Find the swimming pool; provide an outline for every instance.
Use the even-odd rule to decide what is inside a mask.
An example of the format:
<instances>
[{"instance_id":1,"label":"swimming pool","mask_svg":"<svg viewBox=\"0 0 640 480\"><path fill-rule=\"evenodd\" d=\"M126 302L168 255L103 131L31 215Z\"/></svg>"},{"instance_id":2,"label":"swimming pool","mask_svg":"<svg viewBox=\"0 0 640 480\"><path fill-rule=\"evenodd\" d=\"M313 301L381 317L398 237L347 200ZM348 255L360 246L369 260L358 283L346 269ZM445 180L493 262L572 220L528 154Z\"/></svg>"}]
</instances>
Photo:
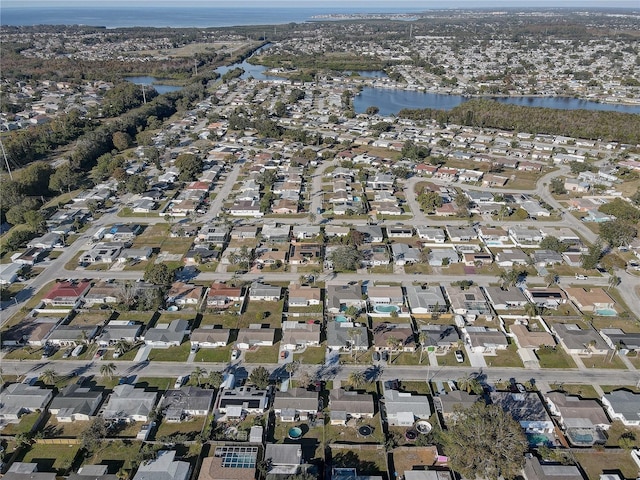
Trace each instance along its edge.
<instances>
[{"instance_id":1,"label":"swimming pool","mask_svg":"<svg viewBox=\"0 0 640 480\"><path fill-rule=\"evenodd\" d=\"M389 313L398 312L400 308L394 305L374 305L373 310L377 313Z\"/></svg>"},{"instance_id":2,"label":"swimming pool","mask_svg":"<svg viewBox=\"0 0 640 480\"><path fill-rule=\"evenodd\" d=\"M617 311L613 309L599 309L595 310L596 315L603 316L615 316L617 315Z\"/></svg>"},{"instance_id":3,"label":"swimming pool","mask_svg":"<svg viewBox=\"0 0 640 480\"><path fill-rule=\"evenodd\" d=\"M527 439L530 446L536 446L547 445L547 446L551 445L551 441L546 435L540 434L527 434Z\"/></svg>"},{"instance_id":4,"label":"swimming pool","mask_svg":"<svg viewBox=\"0 0 640 480\"><path fill-rule=\"evenodd\" d=\"M344 323L349 321L349 320L346 316L342 315L339 315L335 317L335 321L339 323Z\"/></svg>"}]
</instances>

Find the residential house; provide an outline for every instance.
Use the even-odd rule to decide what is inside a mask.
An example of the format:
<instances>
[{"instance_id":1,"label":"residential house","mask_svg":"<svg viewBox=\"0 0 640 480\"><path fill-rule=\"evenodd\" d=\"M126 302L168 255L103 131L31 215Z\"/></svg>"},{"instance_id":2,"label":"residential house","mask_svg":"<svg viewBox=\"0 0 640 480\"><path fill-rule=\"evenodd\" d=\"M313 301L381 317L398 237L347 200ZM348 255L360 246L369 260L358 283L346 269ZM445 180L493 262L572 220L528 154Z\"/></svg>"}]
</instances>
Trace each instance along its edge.
<instances>
[{"instance_id":1,"label":"residential house","mask_svg":"<svg viewBox=\"0 0 640 480\"><path fill-rule=\"evenodd\" d=\"M235 287L219 282L213 282L207 293L207 307L215 309L225 309L237 302L243 304L245 296L242 287Z\"/></svg>"},{"instance_id":2,"label":"residential house","mask_svg":"<svg viewBox=\"0 0 640 480\"><path fill-rule=\"evenodd\" d=\"M64 246L64 239L60 234L49 232L40 237L35 238L29 241L26 246L29 248L36 248L44 250L50 250L54 248Z\"/></svg>"},{"instance_id":3,"label":"residential house","mask_svg":"<svg viewBox=\"0 0 640 480\"><path fill-rule=\"evenodd\" d=\"M640 351L640 333L636 332L631 332L627 333L622 330L623 329L613 328L600 329L600 334L612 349L617 349L622 354L626 354L632 351Z\"/></svg>"},{"instance_id":4,"label":"residential house","mask_svg":"<svg viewBox=\"0 0 640 480\"><path fill-rule=\"evenodd\" d=\"M413 427L416 420L427 420L431 415L431 410L428 397L425 395L417 395L410 393L384 388L384 408L388 424L392 426L400 426Z\"/></svg>"},{"instance_id":5,"label":"residential house","mask_svg":"<svg viewBox=\"0 0 640 480\"><path fill-rule=\"evenodd\" d=\"M264 458L268 463L269 467L266 475L296 475L300 470L303 462L302 449L301 444L283 444L267 443L265 450Z\"/></svg>"},{"instance_id":6,"label":"residential house","mask_svg":"<svg viewBox=\"0 0 640 480\"><path fill-rule=\"evenodd\" d=\"M290 240L290 236L291 226L287 224L265 223L262 227L261 234L262 238L274 242L287 242Z\"/></svg>"},{"instance_id":7,"label":"residential house","mask_svg":"<svg viewBox=\"0 0 640 480\"><path fill-rule=\"evenodd\" d=\"M521 246L536 246L543 240L543 236L539 229L519 227L520 226L515 226L508 229L509 234L514 243Z\"/></svg>"},{"instance_id":8,"label":"residential house","mask_svg":"<svg viewBox=\"0 0 640 480\"><path fill-rule=\"evenodd\" d=\"M441 286L407 286L405 289L408 303L412 314L419 316L430 315L434 313L445 313L448 309L447 304Z\"/></svg>"},{"instance_id":9,"label":"residential house","mask_svg":"<svg viewBox=\"0 0 640 480\"><path fill-rule=\"evenodd\" d=\"M284 250L279 250L268 248L260 248L256 250L256 254L255 263L259 268L263 268L265 266L272 266L275 268L282 265L286 263L288 258L288 251Z\"/></svg>"},{"instance_id":10,"label":"residential house","mask_svg":"<svg viewBox=\"0 0 640 480\"><path fill-rule=\"evenodd\" d=\"M381 227L376 225L358 225L360 226L355 226L355 230L362 233L364 236L364 243L382 243L384 239L383 231Z\"/></svg>"},{"instance_id":11,"label":"residential house","mask_svg":"<svg viewBox=\"0 0 640 480\"><path fill-rule=\"evenodd\" d=\"M432 248L428 255L428 261L429 265L436 267L446 266L460 262L459 253L453 248Z\"/></svg>"},{"instance_id":12,"label":"residential house","mask_svg":"<svg viewBox=\"0 0 640 480\"><path fill-rule=\"evenodd\" d=\"M543 267L562 264L564 261L562 254L558 252L551 250L546 250L542 249L540 250L535 250L532 254L532 258L535 265L539 267Z\"/></svg>"},{"instance_id":13,"label":"residential house","mask_svg":"<svg viewBox=\"0 0 640 480\"><path fill-rule=\"evenodd\" d=\"M114 387L113 391L102 410L101 416L107 420L111 420L129 422L133 421L147 422L150 414L156 404L157 396L157 392L148 392L141 388L137 388L133 385L129 384L122 384Z\"/></svg>"},{"instance_id":14,"label":"residential house","mask_svg":"<svg viewBox=\"0 0 640 480\"><path fill-rule=\"evenodd\" d=\"M393 187L395 179L394 175L384 174L377 174L371 179L367 180L367 187L373 190L388 190L393 191Z\"/></svg>"},{"instance_id":15,"label":"residential house","mask_svg":"<svg viewBox=\"0 0 640 480\"><path fill-rule=\"evenodd\" d=\"M79 468L77 472L71 472L67 478L67 480L118 480L118 476L115 474L108 474L109 465L85 465Z\"/></svg>"},{"instance_id":16,"label":"residential house","mask_svg":"<svg viewBox=\"0 0 640 480\"><path fill-rule=\"evenodd\" d=\"M294 225L292 232L293 237L299 240L306 240L313 239L319 236L321 232L320 230L320 226L316 225Z\"/></svg>"},{"instance_id":17,"label":"residential house","mask_svg":"<svg viewBox=\"0 0 640 480\"><path fill-rule=\"evenodd\" d=\"M340 237L344 237L349 234L350 228L346 226L334 225L325 225L325 235L329 238Z\"/></svg>"},{"instance_id":18,"label":"residential house","mask_svg":"<svg viewBox=\"0 0 640 480\"><path fill-rule=\"evenodd\" d=\"M100 390L94 390L90 387L83 387L76 383L65 386L52 401L49 407L49 412L56 417L57 422L89 421L95 415L103 399L103 392Z\"/></svg>"},{"instance_id":19,"label":"residential house","mask_svg":"<svg viewBox=\"0 0 640 480\"><path fill-rule=\"evenodd\" d=\"M358 310L362 310L365 306L365 301L362 297L362 289L359 283L343 285L327 285L325 289L326 303L327 310L329 313L336 314L343 312L348 308L352 306L357 308Z\"/></svg>"},{"instance_id":20,"label":"residential house","mask_svg":"<svg viewBox=\"0 0 640 480\"><path fill-rule=\"evenodd\" d=\"M17 423L22 415L38 411L43 411L52 399L53 395L53 390L43 388L22 383L14 383L6 386L0 393L0 422Z\"/></svg>"},{"instance_id":21,"label":"residential house","mask_svg":"<svg viewBox=\"0 0 640 480\"><path fill-rule=\"evenodd\" d=\"M419 263L421 256L421 251L404 243L392 243L391 248L394 264L401 266L411 264Z\"/></svg>"},{"instance_id":22,"label":"residential house","mask_svg":"<svg viewBox=\"0 0 640 480\"><path fill-rule=\"evenodd\" d=\"M314 243L301 243L293 241L290 247L289 262L293 265L320 265L322 262L322 255L323 245Z\"/></svg>"},{"instance_id":23,"label":"residential house","mask_svg":"<svg viewBox=\"0 0 640 480\"><path fill-rule=\"evenodd\" d=\"M105 232L104 238L113 242L130 242L134 240L136 236L142 232L142 226L135 224L130 224L128 225L115 225Z\"/></svg>"},{"instance_id":24,"label":"residential house","mask_svg":"<svg viewBox=\"0 0 640 480\"><path fill-rule=\"evenodd\" d=\"M581 473L577 465L563 465L555 463L540 463L540 460L535 456L529 455L525 457L524 476L526 480L585 480L585 477Z\"/></svg>"},{"instance_id":25,"label":"residential house","mask_svg":"<svg viewBox=\"0 0 640 480\"><path fill-rule=\"evenodd\" d=\"M178 281L173 283L165 296L167 303L182 306L197 306L200 302L204 289L204 287Z\"/></svg>"},{"instance_id":26,"label":"residential house","mask_svg":"<svg viewBox=\"0 0 640 480\"><path fill-rule=\"evenodd\" d=\"M260 203L255 200L238 200L229 208L229 213L231 216L235 216L244 217L242 216L258 218L264 215L260 208Z\"/></svg>"},{"instance_id":27,"label":"residential house","mask_svg":"<svg viewBox=\"0 0 640 480\"><path fill-rule=\"evenodd\" d=\"M463 333L466 343L471 350L476 353L491 354L495 355L497 350L504 350L508 348L508 340L504 333L498 329L481 326L471 326L463 328Z\"/></svg>"},{"instance_id":28,"label":"residential house","mask_svg":"<svg viewBox=\"0 0 640 480\"><path fill-rule=\"evenodd\" d=\"M218 405L219 411L230 416L235 416L239 417L243 413L254 413L261 414L265 412L269 404L269 392L266 390L261 390L250 385L231 389L223 389L220 398Z\"/></svg>"},{"instance_id":29,"label":"residential house","mask_svg":"<svg viewBox=\"0 0 640 480\"><path fill-rule=\"evenodd\" d=\"M552 323L551 327L563 348L570 354L588 355L593 354L603 355L609 353L610 348L601 336L592 328L587 328L583 329L576 324Z\"/></svg>"},{"instance_id":30,"label":"residential house","mask_svg":"<svg viewBox=\"0 0 640 480\"><path fill-rule=\"evenodd\" d=\"M23 265L15 263L9 263L0 265L0 285L9 285L15 282L18 278L18 276L22 269Z\"/></svg>"},{"instance_id":31,"label":"residential house","mask_svg":"<svg viewBox=\"0 0 640 480\"><path fill-rule=\"evenodd\" d=\"M577 446L591 446L595 443L605 443L607 438L603 432L609 429L611 424L602 407L596 400L588 399L582 399L576 396L570 396L560 392L549 392L545 396L550 413L558 418L559 422L571 444Z\"/></svg>"},{"instance_id":32,"label":"residential house","mask_svg":"<svg viewBox=\"0 0 640 480\"><path fill-rule=\"evenodd\" d=\"M106 347L114 344L120 341L125 341L132 344L137 341L144 326L140 323L135 321L121 320L111 320L103 328L100 334L96 339L97 343L102 347Z\"/></svg>"},{"instance_id":33,"label":"residential house","mask_svg":"<svg viewBox=\"0 0 640 480\"><path fill-rule=\"evenodd\" d=\"M108 304L117 303L120 295L126 287L124 287L120 284L113 282L98 281L95 285L90 288L88 292L84 296L84 305L91 306L98 304Z\"/></svg>"},{"instance_id":34,"label":"residential house","mask_svg":"<svg viewBox=\"0 0 640 480\"><path fill-rule=\"evenodd\" d=\"M214 397L214 391L192 386L188 386L178 389L167 390L159 402L159 410L162 412L164 420L171 423L181 422L194 416L205 416L209 413Z\"/></svg>"},{"instance_id":35,"label":"residential house","mask_svg":"<svg viewBox=\"0 0 640 480\"><path fill-rule=\"evenodd\" d=\"M486 286L488 287L483 287L486 297L493 306L495 310L523 309L529 302L523 292L517 288L511 288L503 289L500 287L496 287Z\"/></svg>"},{"instance_id":36,"label":"residential house","mask_svg":"<svg viewBox=\"0 0 640 480\"><path fill-rule=\"evenodd\" d=\"M530 302L539 307L554 309L557 309L559 305L566 303L567 299L566 294L559 288L539 288L533 287L525 289L523 293L526 295Z\"/></svg>"},{"instance_id":37,"label":"residential house","mask_svg":"<svg viewBox=\"0 0 640 480\"><path fill-rule=\"evenodd\" d=\"M601 400L609 415L612 420L618 420L628 427L636 427L640 426L640 394L623 389L619 389L609 393L605 393Z\"/></svg>"},{"instance_id":38,"label":"residential house","mask_svg":"<svg viewBox=\"0 0 640 480\"><path fill-rule=\"evenodd\" d=\"M231 232L231 238L239 240L250 239L255 239L257 236L258 227L254 225L237 225L239 226L234 226Z\"/></svg>"},{"instance_id":39,"label":"residential house","mask_svg":"<svg viewBox=\"0 0 640 480\"><path fill-rule=\"evenodd\" d=\"M419 337L424 334L425 340L424 344L421 344L421 347L429 349L429 347L437 351L444 352L448 351L450 348L458 346L461 338L457 328L453 325L446 325L428 324L428 325L419 325Z\"/></svg>"},{"instance_id":40,"label":"residential house","mask_svg":"<svg viewBox=\"0 0 640 480\"><path fill-rule=\"evenodd\" d=\"M299 322L289 320L282 322L282 334L281 347L286 350L295 350L311 346L312 347L320 345L320 335L321 331L319 323Z\"/></svg>"},{"instance_id":41,"label":"residential house","mask_svg":"<svg viewBox=\"0 0 640 480\"><path fill-rule=\"evenodd\" d=\"M321 289L317 287L296 285L289 285L287 301L289 307L306 307L314 305L321 305Z\"/></svg>"},{"instance_id":42,"label":"residential house","mask_svg":"<svg viewBox=\"0 0 640 480\"><path fill-rule=\"evenodd\" d=\"M78 306L82 300L82 298L88 291L91 286L91 282L87 280L83 280L81 281L67 281L57 282L54 286L43 298L43 302L48 305L59 306L66 306L74 308Z\"/></svg>"},{"instance_id":43,"label":"residential house","mask_svg":"<svg viewBox=\"0 0 640 480\"><path fill-rule=\"evenodd\" d=\"M374 350L378 352L384 351L391 352L415 352L416 348L415 336L412 328L410 324L394 324L387 322L381 323L374 323L372 330Z\"/></svg>"},{"instance_id":44,"label":"residential house","mask_svg":"<svg viewBox=\"0 0 640 480\"><path fill-rule=\"evenodd\" d=\"M225 225L204 225L200 230L198 234L198 240L202 242L206 242L212 244L216 246L222 247L227 244L230 238L231 228Z\"/></svg>"},{"instance_id":45,"label":"residential house","mask_svg":"<svg viewBox=\"0 0 640 480\"><path fill-rule=\"evenodd\" d=\"M41 346L45 344L48 337L62 319L63 318L57 317L35 316L37 317L28 316L15 325L11 326L0 335L3 346L20 346L24 345Z\"/></svg>"},{"instance_id":46,"label":"residential house","mask_svg":"<svg viewBox=\"0 0 640 480\"><path fill-rule=\"evenodd\" d=\"M509 327L510 331L513 335L519 348L530 348L535 349L543 347L550 347L552 348L556 346L555 340L550 333L543 329L531 330L527 325L520 323L515 323Z\"/></svg>"},{"instance_id":47,"label":"residential house","mask_svg":"<svg viewBox=\"0 0 640 480\"><path fill-rule=\"evenodd\" d=\"M455 243L464 242L469 242L478 238L478 235L474 228L465 226L455 225L449 225L445 227L447 234L451 241Z\"/></svg>"},{"instance_id":48,"label":"residential house","mask_svg":"<svg viewBox=\"0 0 640 480\"><path fill-rule=\"evenodd\" d=\"M449 298L452 310L455 314L474 316L491 314L491 310L483 294L478 286L471 286L464 290L460 287L454 287L450 286L446 288L446 292Z\"/></svg>"},{"instance_id":49,"label":"residential house","mask_svg":"<svg viewBox=\"0 0 640 480\"><path fill-rule=\"evenodd\" d=\"M58 346L75 346L85 342L93 341L98 332L100 326L94 325L63 325L59 324L56 328L51 331L47 338L47 343Z\"/></svg>"},{"instance_id":50,"label":"residential house","mask_svg":"<svg viewBox=\"0 0 640 480\"><path fill-rule=\"evenodd\" d=\"M169 324L161 324L147 330L143 337L145 344L153 348L168 348L174 346L179 346L183 341L185 336L189 335L189 321L184 319L175 319Z\"/></svg>"},{"instance_id":51,"label":"residential house","mask_svg":"<svg viewBox=\"0 0 640 480\"><path fill-rule=\"evenodd\" d=\"M387 237L391 239L392 238L411 238L413 235L413 226L406 226L398 225L396 226L386 226Z\"/></svg>"},{"instance_id":52,"label":"residential house","mask_svg":"<svg viewBox=\"0 0 640 480\"><path fill-rule=\"evenodd\" d=\"M282 288L278 286L271 285L262 283L256 281L251 284L249 291L249 299L252 301L269 301L276 302L280 300L282 293Z\"/></svg>"},{"instance_id":53,"label":"residential house","mask_svg":"<svg viewBox=\"0 0 640 480\"><path fill-rule=\"evenodd\" d=\"M482 241L485 245L490 246L501 246L511 244L508 232L504 229L500 227L495 227L481 226L478 230L478 235Z\"/></svg>"},{"instance_id":54,"label":"residential house","mask_svg":"<svg viewBox=\"0 0 640 480\"><path fill-rule=\"evenodd\" d=\"M262 324L250 324L250 328L240 328L238 331L238 335L236 345L240 350L246 350L252 347L271 346L274 344L275 336L275 329L271 328L262 328Z\"/></svg>"},{"instance_id":55,"label":"residential house","mask_svg":"<svg viewBox=\"0 0 640 480\"><path fill-rule=\"evenodd\" d=\"M425 226L416 226L416 233L420 239L425 240L432 243L444 243L446 240L446 236L445 232L441 228L437 228Z\"/></svg>"},{"instance_id":56,"label":"residential house","mask_svg":"<svg viewBox=\"0 0 640 480\"><path fill-rule=\"evenodd\" d=\"M504 268L508 268L512 267L516 265L527 265L529 260L528 256L522 249L516 248L518 249L504 249L499 252L495 254L495 263L499 266Z\"/></svg>"},{"instance_id":57,"label":"residential house","mask_svg":"<svg viewBox=\"0 0 640 480\"><path fill-rule=\"evenodd\" d=\"M401 307L404 305L404 295L400 286L375 285L367 286L367 292L368 302L370 306L381 305L395 305Z\"/></svg>"},{"instance_id":58,"label":"residential house","mask_svg":"<svg viewBox=\"0 0 640 480\"><path fill-rule=\"evenodd\" d=\"M372 395L368 393L361 393L354 391L346 391L342 389L332 389L329 394L330 419L331 425L345 425L349 418L354 418L358 419L367 418L372 418L375 412L374 403Z\"/></svg>"},{"instance_id":59,"label":"residential house","mask_svg":"<svg viewBox=\"0 0 640 480\"><path fill-rule=\"evenodd\" d=\"M555 426L548 414L544 404L539 396L536 392L517 393L507 392L495 391L490 393L491 404L499 405L503 410L511 415L513 419L519 423L526 433L553 433Z\"/></svg>"},{"instance_id":60,"label":"residential house","mask_svg":"<svg viewBox=\"0 0 640 480\"><path fill-rule=\"evenodd\" d=\"M78 261L79 265L84 266L103 263L106 264L111 264L117 261L124 247L124 244L120 242L112 242L108 243L104 242L100 242L92 246L92 248L81 255Z\"/></svg>"},{"instance_id":61,"label":"residential house","mask_svg":"<svg viewBox=\"0 0 640 480\"><path fill-rule=\"evenodd\" d=\"M455 418L457 409L463 410L469 408L476 402L482 399L482 396L471 394L462 390L454 390L446 392L442 392L438 395L433 397L434 405L437 410L440 411L443 417L445 424Z\"/></svg>"},{"instance_id":62,"label":"residential house","mask_svg":"<svg viewBox=\"0 0 640 480\"><path fill-rule=\"evenodd\" d=\"M330 350L342 352L365 351L369 348L368 331L366 327L362 326L356 326L350 322L343 322L329 321L326 328L327 346Z\"/></svg>"},{"instance_id":63,"label":"residential house","mask_svg":"<svg viewBox=\"0 0 640 480\"><path fill-rule=\"evenodd\" d=\"M315 414L318 410L318 393L314 391L310 391L305 388L290 388L285 391L277 391L274 398L273 407L274 413L278 416L280 420L285 422L306 421L309 414Z\"/></svg>"},{"instance_id":64,"label":"residential house","mask_svg":"<svg viewBox=\"0 0 640 480\"><path fill-rule=\"evenodd\" d=\"M17 462L13 462L7 472L3 476L3 480L56 480L57 476L55 472L51 473L47 472L38 472L38 463Z\"/></svg>"},{"instance_id":65,"label":"residential house","mask_svg":"<svg viewBox=\"0 0 640 480\"><path fill-rule=\"evenodd\" d=\"M569 287L564 289L567 296L582 313L593 313L597 314L600 312L616 312L616 303L604 289L598 287L591 288L589 289L577 287Z\"/></svg>"},{"instance_id":66,"label":"residential house","mask_svg":"<svg viewBox=\"0 0 640 480\"><path fill-rule=\"evenodd\" d=\"M212 446L213 453L212 456L204 457L197 480L255 480L256 474L256 466L258 459L259 447L255 446Z\"/></svg>"},{"instance_id":67,"label":"residential house","mask_svg":"<svg viewBox=\"0 0 640 480\"><path fill-rule=\"evenodd\" d=\"M216 328L212 325L207 326L195 329L191 332L190 341L192 347L207 348L212 348L223 347L228 345L230 334L230 329L226 328Z\"/></svg>"},{"instance_id":68,"label":"residential house","mask_svg":"<svg viewBox=\"0 0 640 480\"><path fill-rule=\"evenodd\" d=\"M189 480L191 473L191 466L189 462L174 460L176 454L176 450L159 450L156 455L155 458L144 462L139 466L133 480Z\"/></svg>"}]
</instances>

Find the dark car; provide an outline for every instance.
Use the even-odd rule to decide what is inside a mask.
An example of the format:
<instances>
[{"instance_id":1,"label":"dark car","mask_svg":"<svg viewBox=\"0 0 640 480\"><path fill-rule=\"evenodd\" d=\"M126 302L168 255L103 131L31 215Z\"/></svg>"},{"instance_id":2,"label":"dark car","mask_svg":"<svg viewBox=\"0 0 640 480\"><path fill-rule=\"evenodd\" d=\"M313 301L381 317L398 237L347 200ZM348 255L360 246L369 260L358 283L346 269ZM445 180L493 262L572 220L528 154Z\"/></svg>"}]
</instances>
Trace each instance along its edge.
<instances>
[{"instance_id":1,"label":"dark car","mask_svg":"<svg viewBox=\"0 0 640 480\"><path fill-rule=\"evenodd\" d=\"M385 360L385 362L389 360L389 354L386 352L382 352L381 357L384 362Z\"/></svg>"},{"instance_id":2,"label":"dark car","mask_svg":"<svg viewBox=\"0 0 640 480\"><path fill-rule=\"evenodd\" d=\"M377 352L373 352L372 357L373 361L380 361L380 354Z\"/></svg>"}]
</instances>

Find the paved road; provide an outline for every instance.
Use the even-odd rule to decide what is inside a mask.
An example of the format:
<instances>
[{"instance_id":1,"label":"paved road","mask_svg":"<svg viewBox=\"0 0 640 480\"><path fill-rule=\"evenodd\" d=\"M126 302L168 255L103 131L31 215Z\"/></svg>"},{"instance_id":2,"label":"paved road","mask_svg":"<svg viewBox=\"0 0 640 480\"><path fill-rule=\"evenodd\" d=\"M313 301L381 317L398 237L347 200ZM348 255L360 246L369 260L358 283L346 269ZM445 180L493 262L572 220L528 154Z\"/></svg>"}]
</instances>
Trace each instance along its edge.
<instances>
[{"instance_id":1,"label":"paved road","mask_svg":"<svg viewBox=\"0 0 640 480\"><path fill-rule=\"evenodd\" d=\"M552 369L529 370L522 368L502 368L488 367L484 368L443 366L439 367L417 366L388 366L380 372L379 378L383 380L402 378L408 380L433 380L438 381L455 380L469 375L478 376L489 384L514 378L522 382L532 380L541 383L563 383L609 385L636 385L640 380L640 372L625 370L597 369L580 370ZM191 373L196 366L201 366L207 370L232 371L240 378L245 378L258 364L198 363L190 364L175 362L145 362L115 361L117 368L115 376L132 375L155 377L174 377ZM70 361L66 360L48 361L20 361L2 360L3 373L7 375L37 376L50 367L59 375L100 376L101 361ZM337 365L303 366L301 372L305 370L314 375L320 374L326 379L346 380L351 372L364 370L373 373L374 369L371 365ZM282 366L267 366L275 377L283 378L289 376Z\"/></svg>"}]
</instances>

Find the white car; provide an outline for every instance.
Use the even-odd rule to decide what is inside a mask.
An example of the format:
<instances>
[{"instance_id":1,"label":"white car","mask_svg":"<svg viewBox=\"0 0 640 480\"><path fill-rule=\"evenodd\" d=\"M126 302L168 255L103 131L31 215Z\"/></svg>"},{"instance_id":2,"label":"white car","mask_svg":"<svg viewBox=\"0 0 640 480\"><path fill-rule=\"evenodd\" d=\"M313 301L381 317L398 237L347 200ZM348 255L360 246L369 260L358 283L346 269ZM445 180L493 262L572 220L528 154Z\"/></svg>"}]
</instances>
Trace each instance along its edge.
<instances>
[{"instance_id":1,"label":"white car","mask_svg":"<svg viewBox=\"0 0 640 480\"><path fill-rule=\"evenodd\" d=\"M231 361L234 361L238 359L240 354L240 353L237 349L233 349L231 355Z\"/></svg>"},{"instance_id":2,"label":"white car","mask_svg":"<svg viewBox=\"0 0 640 480\"><path fill-rule=\"evenodd\" d=\"M464 356L461 350L456 350L454 353L456 361L459 363L463 363L464 361Z\"/></svg>"},{"instance_id":3,"label":"white car","mask_svg":"<svg viewBox=\"0 0 640 480\"><path fill-rule=\"evenodd\" d=\"M179 389L185 384L188 379L188 375L186 375L178 377L174 385L174 389Z\"/></svg>"},{"instance_id":4,"label":"white car","mask_svg":"<svg viewBox=\"0 0 640 480\"><path fill-rule=\"evenodd\" d=\"M575 279L580 280L586 280L589 278L585 275L580 275L576 274L575 277Z\"/></svg>"}]
</instances>

